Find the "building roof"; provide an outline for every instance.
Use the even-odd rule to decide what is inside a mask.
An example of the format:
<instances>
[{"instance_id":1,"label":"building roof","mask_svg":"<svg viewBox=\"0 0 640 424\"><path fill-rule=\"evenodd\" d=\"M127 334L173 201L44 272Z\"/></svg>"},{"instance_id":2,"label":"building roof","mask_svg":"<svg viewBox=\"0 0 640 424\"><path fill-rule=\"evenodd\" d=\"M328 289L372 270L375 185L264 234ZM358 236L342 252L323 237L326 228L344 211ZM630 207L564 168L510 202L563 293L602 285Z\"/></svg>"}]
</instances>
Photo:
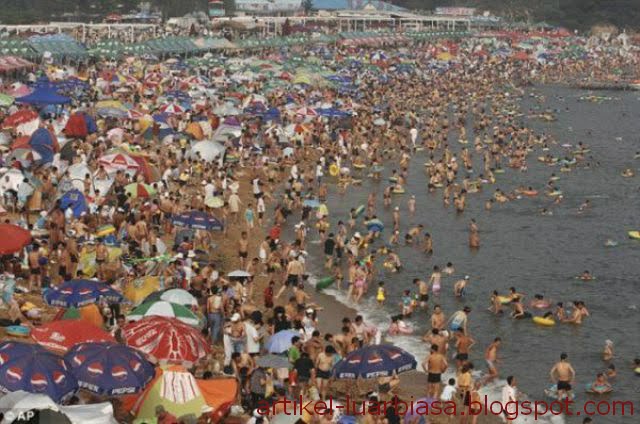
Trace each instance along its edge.
<instances>
[{"instance_id":1,"label":"building roof","mask_svg":"<svg viewBox=\"0 0 640 424\"><path fill-rule=\"evenodd\" d=\"M390 3L378 0L313 0L313 8L319 10L366 10L389 11L402 11L406 9L394 5Z\"/></svg>"}]
</instances>

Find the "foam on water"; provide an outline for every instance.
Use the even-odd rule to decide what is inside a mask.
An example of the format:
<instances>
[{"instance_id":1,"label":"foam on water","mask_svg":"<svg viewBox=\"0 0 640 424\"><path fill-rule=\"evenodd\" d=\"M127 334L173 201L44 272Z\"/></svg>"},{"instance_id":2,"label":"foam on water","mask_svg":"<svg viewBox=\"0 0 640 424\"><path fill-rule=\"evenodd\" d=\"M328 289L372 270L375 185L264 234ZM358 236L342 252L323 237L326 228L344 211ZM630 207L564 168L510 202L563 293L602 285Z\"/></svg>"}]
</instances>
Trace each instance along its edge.
<instances>
[{"instance_id":1,"label":"foam on water","mask_svg":"<svg viewBox=\"0 0 640 424\"><path fill-rule=\"evenodd\" d=\"M361 304L356 304L348 300L346 290L341 290L331 287L323 290L324 294L331 296L341 303L357 310L367 324L376 327L380 332L385 332L392 317L384 307L380 307L374 297L363 297ZM385 340L405 350L413 355L418 362L417 371L423 372L420 364L428 352L427 346L421 339L421 334L416 333L412 335L396 336L385 336ZM499 379L484 386L480 391L480 396L487 396L487 403L501 402L502 388L507 384L506 380ZM566 419L561 415L553 415L549 413L534 420L534 416L522 416L513 421L516 424L540 423L545 424L564 424ZM455 372L450 369L447 373L443 374L443 382L451 378L455 378ZM315 276L311 275L309 281L314 287L317 281ZM473 373L476 379L484 377L482 372L478 371ZM522 394L525 398L520 400L528 400L526 394Z\"/></svg>"}]
</instances>

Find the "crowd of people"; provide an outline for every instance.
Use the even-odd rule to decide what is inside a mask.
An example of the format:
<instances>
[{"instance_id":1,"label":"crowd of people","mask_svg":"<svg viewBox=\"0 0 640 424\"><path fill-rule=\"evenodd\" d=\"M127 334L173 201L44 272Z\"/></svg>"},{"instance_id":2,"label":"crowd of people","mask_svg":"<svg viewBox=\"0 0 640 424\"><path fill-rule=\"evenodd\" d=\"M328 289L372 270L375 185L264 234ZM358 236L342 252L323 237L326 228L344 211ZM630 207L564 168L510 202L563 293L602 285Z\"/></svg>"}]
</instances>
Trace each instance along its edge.
<instances>
[{"instance_id":1,"label":"crowd of people","mask_svg":"<svg viewBox=\"0 0 640 424\"><path fill-rule=\"evenodd\" d=\"M555 206L563 200L553 175L544 193L525 187L508 194L495 186L497 173L526 170L533 152L556 144L552 137L527 128L515 113L517 100L504 91L507 80L516 86L538 80L606 72L609 58L565 61L549 65L478 53L477 44L472 40L414 43L410 50L397 46L362 48L332 46L284 52L266 51L245 58L240 55L226 61L248 69L254 61L273 67L290 55L321 60L327 70L348 82L344 87L316 80L296 84L294 75L259 74L236 79L229 67L197 68L131 59L116 63L102 61L78 66L76 75L87 86L73 91L69 105L46 109L18 103L0 109L0 120L9 143L2 146L4 221L30 230L34 239L24 250L2 256L4 322L34 327L53 319L54 309L41 300L43 293L74 279L98 279L124 294L146 276L158 277L161 289L185 289L198 300L194 310L206 322L202 330L215 352L195 366L195 372L208 378L220 372L236 376L241 385L238 401L250 414L266 399L292 398L321 399L343 394L345 389L332 375L333 366L353 352L392 336L411 334L410 316L429 321L431 329L424 336L426 358L420 363L427 375L426 397L470 405L484 386L499 379L500 336L484 348L485 376L478 378L469 354L478 343L470 332L471 306L447 312L438 303L439 296L463 297L473 282L472 271L451 283L452 293L446 290L455 271L453 263L434 265L429 279L417 279L404 292L398 312L385 330L368 324L358 312L327 329L324 312L312 291L309 268L311 244L321 242L322 261L337 289L346 292L355 309L370 295L382 306L387 302L383 272L402 272L403 263L395 247L409 244L427 257L439 248L423 225L408 226L417 214L415 195L402 204L393 195L404 192L413 154L426 152L425 188L441 197L442 206L462 215L471 199L486 198L485 212L522 196L548 196ZM540 294L525 305L525 295L512 288L509 294L492 293L489 310L499 316L507 304L514 319L537 317L580 325L590 315L583 301L553 305ZM362 183L357 170L366 168L377 180L386 165L396 169L381 193L371 192L365 205L342 221L328 213L326 197L345 194ZM136 301L101 302L98 309L104 326L119 336ZM565 353L551 371L559 398L567 396L576 377ZM376 379L373 397L390 398L402 393L397 374ZM41 129L51 136L52 159L46 161L34 146L31 152L24 142ZM375 225L381 208L394 208L391 235L383 235L383 225ZM481 227L468 218L468 248L481 249ZM566 168L588 166L587 145L567 157ZM204 216L211 227L187 226L178 218L191 213ZM77 116L88 117L96 127L78 135L72 124ZM597 391L616 376L613 364L592 383ZM272 336L289 329L282 352L270 350ZM503 399L516 400L515 377L508 376ZM365 422L399 422L396 416L365 416ZM31 121L5 125L15 115L35 113ZM21 81L5 77L1 91L10 92ZM456 50L455 59L447 63L436 60L439 53ZM80 210L65 196L76 191L85 204ZM613 361L613 343L607 342L605 361ZM48 69L41 68L32 80L40 81ZM455 364L448 363L449 348L455 349ZM275 111L277 119L266 118L266 111ZM389 71L401 68L408 61L412 64L402 72ZM459 420L474 423L477 418L465 416ZM442 378L453 369L456 377ZM313 417L319 423L332 417ZM252 422L268 419L257 414ZM317 112L332 109L332 115Z\"/></svg>"}]
</instances>

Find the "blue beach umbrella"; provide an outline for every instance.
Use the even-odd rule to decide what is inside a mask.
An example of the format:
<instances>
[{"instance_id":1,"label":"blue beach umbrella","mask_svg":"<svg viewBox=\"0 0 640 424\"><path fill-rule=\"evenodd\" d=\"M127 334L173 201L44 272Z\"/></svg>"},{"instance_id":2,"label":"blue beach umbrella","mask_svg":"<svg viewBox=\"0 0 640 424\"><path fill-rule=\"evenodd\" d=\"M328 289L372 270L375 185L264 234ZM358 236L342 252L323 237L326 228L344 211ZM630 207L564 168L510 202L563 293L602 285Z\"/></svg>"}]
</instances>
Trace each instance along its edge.
<instances>
[{"instance_id":1,"label":"blue beach umbrella","mask_svg":"<svg viewBox=\"0 0 640 424\"><path fill-rule=\"evenodd\" d=\"M299 332L292 330L283 330L279 332L272 335L266 344L267 352L272 353L279 354L284 352L292 346L291 339L296 336L300 336Z\"/></svg>"},{"instance_id":2,"label":"blue beach umbrella","mask_svg":"<svg viewBox=\"0 0 640 424\"><path fill-rule=\"evenodd\" d=\"M95 303L102 298L110 302L120 302L124 298L121 294L106 284L98 281L90 280L69 280L56 287L49 288L44 294L44 299L49 305L66 308L75 307L79 307Z\"/></svg>"},{"instance_id":3,"label":"blue beach umbrella","mask_svg":"<svg viewBox=\"0 0 640 424\"><path fill-rule=\"evenodd\" d=\"M12 392L22 390L30 393L45 394L58 403L74 394L78 387L78 382L68 368L63 358L47 351L39 345L8 341L0 344L0 390L4 392Z\"/></svg>"},{"instance_id":4,"label":"blue beach umbrella","mask_svg":"<svg viewBox=\"0 0 640 424\"><path fill-rule=\"evenodd\" d=\"M172 218L172 223L177 226L195 229L212 230L217 230L221 231L223 227L222 223L216 218L207 214L207 213L199 211L191 211L177 215Z\"/></svg>"},{"instance_id":5,"label":"blue beach umbrella","mask_svg":"<svg viewBox=\"0 0 640 424\"><path fill-rule=\"evenodd\" d=\"M136 393L142 390L155 375L154 366L146 360L142 353L128 346L107 342L98 343L82 343L75 346L65 355L65 359L73 374L77 379L79 387L98 394L111 396Z\"/></svg>"},{"instance_id":6,"label":"blue beach umbrella","mask_svg":"<svg viewBox=\"0 0 640 424\"><path fill-rule=\"evenodd\" d=\"M415 357L402 349L392 345L372 345L354 351L350 353L336 364L333 369L333 375L339 379L350 379L363 378L365 379L389 376L412 370L416 368L417 364Z\"/></svg>"}]
</instances>

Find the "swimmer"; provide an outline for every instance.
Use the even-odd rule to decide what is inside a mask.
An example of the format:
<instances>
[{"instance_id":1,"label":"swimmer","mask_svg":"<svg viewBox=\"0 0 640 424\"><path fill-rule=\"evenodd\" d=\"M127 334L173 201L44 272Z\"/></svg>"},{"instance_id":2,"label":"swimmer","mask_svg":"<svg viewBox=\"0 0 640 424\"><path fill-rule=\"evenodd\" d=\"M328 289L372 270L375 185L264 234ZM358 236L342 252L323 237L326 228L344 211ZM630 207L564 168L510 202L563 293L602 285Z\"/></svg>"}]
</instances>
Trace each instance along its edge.
<instances>
[{"instance_id":1,"label":"swimmer","mask_svg":"<svg viewBox=\"0 0 640 424\"><path fill-rule=\"evenodd\" d=\"M425 232L424 237L422 244L423 248L422 248L424 253L428 255L433 255L433 241L431 236L429 232Z\"/></svg>"},{"instance_id":2,"label":"swimmer","mask_svg":"<svg viewBox=\"0 0 640 424\"><path fill-rule=\"evenodd\" d=\"M412 303L413 303L411 295L410 290L404 290L400 305L401 306L402 316L407 317L411 316L412 312L413 312Z\"/></svg>"},{"instance_id":3,"label":"swimmer","mask_svg":"<svg viewBox=\"0 0 640 424\"><path fill-rule=\"evenodd\" d=\"M554 314L558 320L562 322L566 319L566 313L564 307L564 303L562 302L558 302L554 311Z\"/></svg>"},{"instance_id":4,"label":"swimmer","mask_svg":"<svg viewBox=\"0 0 640 424\"><path fill-rule=\"evenodd\" d=\"M585 270L582 274L577 277L579 279L583 281L590 281L595 279L595 277L591 275L591 273L587 270Z\"/></svg>"},{"instance_id":5,"label":"swimmer","mask_svg":"<svg viewBox=\"0 0 640 424\"><path fill-rule=\"evenodd\" d=\"M598 394L602 394L607 393L612 391L613 389L612 385L607 381L605 375L602 373L598 373L594 382L590 385L589 391Z\"/></svg>"},{"instance_id":6,"label":"swimmer","mask_svg":"<svg viewBox=\"0 0 640 424\"><path fill-rule=\"evenodd\" d=\"M443 268L442 273L447 275L450 276L454 274L455 270L453 266L452 262L447 262L446 266Z\"/></svg>"},{"instance_id":7,"label":"swimmer","mask_svg":"<svg viewBox=\"0 0 640 424\"><path fill-rule=\"evenodd\" d=\"M494 290L490 298L490 307L487 309L491 312L496 315L500 315L503 314L502 304L499 298L500 297L497 290Z\"/></svg>"},{"instance_id":8,"label":"swimmer","mask_svg":"<svg viewBox=\"0 0 640 424\"><path fill-rule=\"evenodd\" d=\"M540 294L536 294L535 296L534 294L534 299L531 303L531 307L534 308L544 309L549 307L550 306L550 302L544 299L544 296Z\"/></svg>"},{"instance_id":9,"label":"swimmer","mask_svg":"<svg viewBox=\"0 0 640 424\"><path fill-rule=\"evenodd\" d=\"M581 213L586 211L590 206L590 200L588 199L586 199L580 206L578 209L578 213Z\"/></svg>"},{"instance_id":10,"label":"swimmer","mask_svg":"<svg viewBox=\"0 0 640 424\"><path fill-rule=\"evenodd\" d=\"M428 302L429 298L428 291L429 287L428 283L421 279L413 279L413 284L418 286L418 296L419 306L423 309L428 309Z\"/></svg>"},{"instance_id":11,"label":"swimmer","mask_svg":"<svg viewBox=\"0 0 640 424\"><path fill-rule=\"evenodd\" d=\"M614 354L614 346L612 341L608 339L606 341L605 339L605 344L602 355L603 357L603 361L609 361L613 358Z\"/></svg>"},{"instance_id":12,"label":"swimmer","mask_svg":"<svg viewBox=\"0 0 640 424\"><path fill-rule=\"evenodd\" d=\"M414 333L410 326L403 321L401 315L396 315L391 317L391 323L387 331L388 336L404 335Z\"/></svg>"},{"instance_id":13,"label":"swimmer","mask_svg":"<svg viewBox=\"0 0 640 424\"><path fill-rule=\"evenodd\" d=\"M630 168L628 168L624 170L621 175L626 178L629 178L634 176L635 175L634 171Z\"/></svg>"},{"instance_id":14,"label":"swimmer","mask_svg":"<svg viewBox=\"0 0 640 424\"><path fill-rule=\"evenodd\" d=\"M488 367L488 374L485 379L483 383L486 384L497 378L499 374L497 366L498 358L498 351L501 345L501 337L496 337L493 342L489 345L485 351L484 355L485 361Z\"/></svg>"},{"instance_id":15,"label":"swimmer","mask_svg":"<svg viewBox=\"0 0 640 424\"><path fill-rule=\"evenodd\" d=\"M576 374L571 364L567 361L568 355L563 352L560 356L560 361L555 364L550 371L549 375L552 381L556 382L557 388L557 397L559 401L561 401L566 398L571 398L572 384Z\"/></svg>"},{"instance_id":16,"label":"swimmer","mask_svg":"<svg viewBox=\"0 0 640 424\"><path fill-rule=\"evenodd\" d=\"M525 311L524 307L519 297L516 297L511 300L512 311L511 316L514 319L523 319L529 317L530 315L529 313Z\"/></svg>"},{"instance_id":17,"label":"swimmer","mask_svg":"<svg viewBox=\"0 0 640 424\"><path fill-rule=\"evenodd\" d=\"M616 368L614 364L609 364L608 368L607 366L606 374L607 378L614 378L617 376L617 372Z\"/></svg>"},{"instance_id":18,"label":"swimmer","mask_svg":"<svg viewBox=\"0 0 640 424\"><path fill-rule=\"evenodd\" d=\"M436 265L433 267L433 271L430 277L429 282L431 286L432 293L437 296L439 294L441 287L441 281L442 275L439 266Z\"/></svg>"},{"instance_id":19,"label":"swimmer","mask_svg":"<svg viewBox=\"0 0 640 424\"><path fill-rule=\"evenodd\" d=\"M463 279L458 280L454 285L454 293L455 297L463 297L465 294L465 290L470 278L467 274Z\"/></svg>"}]
</instances>

